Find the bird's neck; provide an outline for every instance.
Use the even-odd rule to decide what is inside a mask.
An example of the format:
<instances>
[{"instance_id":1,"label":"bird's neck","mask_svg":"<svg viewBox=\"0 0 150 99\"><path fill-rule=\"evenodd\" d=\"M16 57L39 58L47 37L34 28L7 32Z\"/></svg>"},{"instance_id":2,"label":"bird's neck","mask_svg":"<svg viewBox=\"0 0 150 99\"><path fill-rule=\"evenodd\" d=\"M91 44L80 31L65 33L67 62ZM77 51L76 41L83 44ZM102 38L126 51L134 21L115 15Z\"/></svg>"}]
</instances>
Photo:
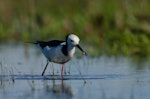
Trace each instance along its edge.
<instances>
[{"instance_id":1,"label":"bird's neck","mask_svg":"<svg viewBox=\"0 0 150 99\"><path fill-rule=\"evenodd\" d=\"M65 43L67 44L62 47L62 51L65 56L70 56L71 58L74 54L75 50L75 46Z\"/></svg>"},{"instance_id":2,"label":"bird's neck","mask_svg":"<svg viewBox=\"0 0 150 99\"><path fill-rule=\"evenodd\" d=\"M72 57L74 55L75 51L75 46L71 45L68 44L67 47L67 51L69 56Z\"/></svg>"}]
</instances>

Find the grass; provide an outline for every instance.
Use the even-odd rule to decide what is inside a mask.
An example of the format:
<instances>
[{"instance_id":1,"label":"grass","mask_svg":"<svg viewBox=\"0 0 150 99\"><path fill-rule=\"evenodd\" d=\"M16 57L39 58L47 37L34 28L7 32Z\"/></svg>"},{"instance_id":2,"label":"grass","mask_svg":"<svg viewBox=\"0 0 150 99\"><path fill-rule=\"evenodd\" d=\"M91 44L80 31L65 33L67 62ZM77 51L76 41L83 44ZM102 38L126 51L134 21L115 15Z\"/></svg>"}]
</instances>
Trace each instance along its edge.
<instances>
[{"instance_id":1,"label":"grass","mask_svg":"<svg viewBox=\"0 0 150 99\"><path fill-rule=\"evenodd\" d=\"M0 42L13 41L31 41L39 39L41 40L58 39L64 39L66 34L70 33L74 33L79 35L82 43L84 44L91 56L98 56L103 54L112 55L139 56L138 57L150 59L150 45L149 47L150 39L150 28L149 30L150 22L150 2L147 0L127 0L123 1L119 0L112 0L108 1L102 0L92 0L94 1L86 0L77 0L73 1L67 0L63 1L43 0L44 1L36 0L25 1L23 0L8 0L9 2L1 0L0 1L1 6L0 11L1 16L0 19L1 23L0 24Z\"/></svg>"},{"instance_id":2,"label":"grass","mask_svg":"<svg viewBox=\"0 0 150 99\"><path fill-rule=\"evenodd\" d=\"M14 83L15 81L14 75L13 68L8 68L7 65L6 65L1 62L0 63L0 88L4 89L5 91L8 85L5 85L10 83L10 82ZM6 82L7 82L7 83L6 84Z\"/></svg>"}]
</instances>

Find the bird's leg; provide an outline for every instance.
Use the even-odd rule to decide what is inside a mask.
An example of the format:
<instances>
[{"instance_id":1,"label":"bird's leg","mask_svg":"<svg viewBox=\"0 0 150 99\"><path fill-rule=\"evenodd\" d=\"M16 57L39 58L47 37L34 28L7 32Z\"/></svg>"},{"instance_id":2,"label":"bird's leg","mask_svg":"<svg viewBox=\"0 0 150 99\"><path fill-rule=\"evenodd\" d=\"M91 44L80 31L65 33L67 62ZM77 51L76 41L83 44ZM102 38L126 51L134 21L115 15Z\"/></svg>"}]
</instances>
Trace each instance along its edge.
<instances>
[{"instance_id":1,"label":"bird's leg","mask_svg":"<svg viewBox=\"0 0 150 99\"><path fill-rule=\"evenodd\" d=\"M47 67L49 63L49 61L47 59L47 63L42 73L42 77L43 76Z\"/></svg>"},{"instance_id":2,"label":"bird's leg","mask_svg":"<svg viewBox=\"0 0 150 99\"><path fill-rule=\"evenodd\" d=\"M51 66L52 66L52 73L54 77L54 69L53 62Z\"/></svg>"},{"instance_id":3,"label":"bird's leg","mask_svg":"<svg viewBox=\"0 0 150 99\"><path fill-rule=\"evenodd\" d=\"M64 64L62 64L61 76L63 76L64 72Z\"/></svg>"}]
</instances>

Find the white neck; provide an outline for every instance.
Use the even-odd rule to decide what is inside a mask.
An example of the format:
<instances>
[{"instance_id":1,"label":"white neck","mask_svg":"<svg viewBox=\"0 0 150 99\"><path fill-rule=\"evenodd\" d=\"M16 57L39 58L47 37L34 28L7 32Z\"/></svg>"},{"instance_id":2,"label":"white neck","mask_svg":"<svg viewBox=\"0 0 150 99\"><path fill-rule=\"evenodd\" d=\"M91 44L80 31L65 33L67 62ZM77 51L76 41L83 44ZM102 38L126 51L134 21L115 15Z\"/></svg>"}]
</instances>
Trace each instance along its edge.
<instances>
[{"instance_id":1,"label":"white neck","mask_svg":"<svg viewBox=\"0 0 150 99\"><path fill-rule=\"evenodd\" d=\"M68 54L70 57L74 57L73 56L75 52L75 46L71 45L68 44L67 48Z\"/></svg>"}]
</instances>

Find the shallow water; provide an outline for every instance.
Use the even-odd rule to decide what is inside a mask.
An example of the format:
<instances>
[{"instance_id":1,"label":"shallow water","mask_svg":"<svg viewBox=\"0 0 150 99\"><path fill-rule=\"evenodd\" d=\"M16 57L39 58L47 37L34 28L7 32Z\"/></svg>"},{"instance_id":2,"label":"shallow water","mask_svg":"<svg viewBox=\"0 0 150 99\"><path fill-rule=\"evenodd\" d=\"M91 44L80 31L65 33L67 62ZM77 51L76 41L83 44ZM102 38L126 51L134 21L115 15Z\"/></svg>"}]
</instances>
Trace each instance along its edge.
<instances>
[{"instance_id":1,"label":"shallow water","mask_svg":"<svg viewBox=\"0 0 150 99\"><path fill-rule=\"evenodd\" d=\"M25 46L17 45L13 45L11 44L6 46L1 44L0 49L0 99L50 99L48 98L55 99L150 99L150 62L133 62L130 58L122 57L112 57L102 56L98 58L94 58L82 56L78 59L74 57L71 61L65 64L65 74L62 79L61 75L60 77L61 67L59 64L50 64L45 73L45 77L41 76L42 71L46 63L46 59L35 46L31 46L27 48ZM81 52L77 51L79 54Z\"/></svg>"}]
</instances>

